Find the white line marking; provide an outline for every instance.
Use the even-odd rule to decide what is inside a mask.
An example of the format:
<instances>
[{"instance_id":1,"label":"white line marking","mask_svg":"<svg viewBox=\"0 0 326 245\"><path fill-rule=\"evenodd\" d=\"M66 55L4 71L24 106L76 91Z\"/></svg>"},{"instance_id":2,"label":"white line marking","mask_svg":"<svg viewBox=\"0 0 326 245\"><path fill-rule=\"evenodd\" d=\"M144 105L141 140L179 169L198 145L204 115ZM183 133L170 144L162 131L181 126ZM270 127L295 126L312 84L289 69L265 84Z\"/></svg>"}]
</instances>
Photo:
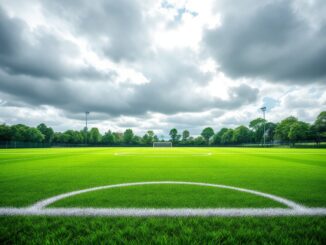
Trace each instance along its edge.
<instances>
[{"instance_id":1,"label":"white line marking","mask_svg":"<svg viewBox=\"0 0 326 245\"><path fill-rule=\"evenodd\" d=\"M59 195L40 201L29 207L25 208L4 207L0 208L0 215L5 216L10 216L19 215L23 216L27 215L42 216L111 216L145 217L154 216L171 217L208 216L238 217L249 216L326 216L326 208L321 207L317 208L309 208L287 199L270 194L252 190L223 185L204 183L174 181L156 181L152 182L146 182L128 183L102 186L71 192ZM268 198L287 206L290 208L47 208L45 207L59 200L69 197L88 192L112 188L143 185L152 185L154 184L178 184L204 186L228 189L244 192Z\"/></svg>"},{"instance_id":2,"label":"white line marking","mask_svg":"<svg viewBox=\"0 0 326 245\"><path fill-rule=\"evenodd\" d=\"M23 216L27 215L40 216L110 216L108 217L117 216L140 217L160 216L161 217L172 217L207 216L241 217L246 216L260 216L264 217L271 216L326 216L326 208L314 208L296 209L274 208L228 208L206 209L195 209L187 208L177 209L173 208L169 209L141 208L52 208L42 209L20 208L0 208L0 215L5 216L14 216L18 215Z\"/></svg>"},{"instance_id":3,"label":"white line marking","mask_svg":"<svg viewBox=\"0 0 326 245\"><path fill-rule=\"evenodd\" d=\"M267 198L280 203L290 208L297 209L304 209L305 207L290 200L277 196L270 194L252 190L248 189L224 185L205 183L195 182L173 181L153 181L151 182L142 182L128 183L109 185L90 188L71 192L62 194L42 200L36 203L31 206L32 209L41 209L47 206L65 198L74 196L80 194L95 191L106 189L125 187L131 186L150 185L174 184L179 185L189 185L202 186L220 188L233 190L237 191L244 192L263 197Z\"/></svg>"}]
</instances>

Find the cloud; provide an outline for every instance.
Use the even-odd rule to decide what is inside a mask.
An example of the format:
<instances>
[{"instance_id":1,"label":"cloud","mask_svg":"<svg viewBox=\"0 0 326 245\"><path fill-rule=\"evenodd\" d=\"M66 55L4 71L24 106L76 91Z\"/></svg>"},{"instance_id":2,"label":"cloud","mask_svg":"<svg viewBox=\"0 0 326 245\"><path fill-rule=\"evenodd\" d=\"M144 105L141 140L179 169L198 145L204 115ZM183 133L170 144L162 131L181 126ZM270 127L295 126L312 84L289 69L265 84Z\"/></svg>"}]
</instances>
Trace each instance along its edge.
<instances>
[{"instance_id":1,"label":"cloud","mask_svg":"<svg viewBox=\"0 0 326 245\"><path fill-rule=\"evenodd\" d=\"M152 25L153 19L147 19L151 17L146 14L146 9L150 7L147 5L153 5L153 1L113 0L103 0L91 2L87 0L70 0L68 1L61 0L57 1L45 1L46 9L50 15L60 16L69 26L72 31L88 39L92 48L100 52L117 62L139 60L140 60L150 45L149 32L149 26Z\"/></svg>"},{"instance_id":2,"label":"cloud","mask_svg":"<svg viewBox=\"0 0 326 245\"><path fill-rule=\"evenodd\" d=\"M60 130L70 128L79 129L84 126L84 111L91 111L90 120L92 126L97 126L103 132L109 129L121 131L129 127L141 134L150 128L161 134L167 134L170 128L190 129L193 134L199 134L203 126L211 126L215 129L225 126L244 124L260 115L259 108L265 103L269 104L275 121L288 114L302 115L310 110L309 117L302 117L310 120L325 104L325 95L315 93L324 89L325 73L325 22L323 2L317 7L316 2L271 0L264 1L244 0L234 5L227 1L202 0L166 1L102 0L93 2L84 0L35 1L21 6L13 1L5 0L0 3L0 121L10 123L22 122L30 125L43 120Z\"/></svg>"},{"instance_id":3,"label":"cloud","mask_svg":"<svg viewBox=\"0 0 326 245\"><path fill-rule=\"evenodd\" d=\"M243 1L247 6L245 12L240 6L224 1L217 6L217 11L222 11L222 25L215 29L206 31L204 38L204 44L207 52L212 55L220 65L222 70L228 75L234 78L244 77L255 78L261 78L277 82L284 82L302 84L313 82L325 83L326 71L326 25L325 21L320 21L304 18L302 13L304 13L303 6L295 1L287 1L280 0L276 1ZM321 8L325 9L325 1L313 1L316 3L308 10Z\"/></svg>"},{"instance_id":4,"label":"cloud","mask_svg":"<svg viewBox=\"0 0 326 245\"><path fill-rule=\"evenodd\" d=\"M2 8L0 6L0 64L1 68L12 74L22 74L40 77L45 77L53 79L57 79L63 76L69 75L74 72L74 67L68 64L65 56L75 55L76 51L71 43L60 40L48 33L42 30L31 32L26 24L22 21L18 19L8 17Z\"/></svg>"}]
</instances>

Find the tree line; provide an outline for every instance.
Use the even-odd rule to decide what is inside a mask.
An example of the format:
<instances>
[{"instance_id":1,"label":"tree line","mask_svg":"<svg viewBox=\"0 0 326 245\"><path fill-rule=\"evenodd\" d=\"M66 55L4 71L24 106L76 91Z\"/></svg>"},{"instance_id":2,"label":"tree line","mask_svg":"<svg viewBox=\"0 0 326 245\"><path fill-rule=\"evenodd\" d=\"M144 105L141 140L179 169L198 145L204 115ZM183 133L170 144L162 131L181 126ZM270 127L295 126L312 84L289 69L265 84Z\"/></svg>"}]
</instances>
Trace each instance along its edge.
<instances>
[{"instance_id":1,"label":"tree line","mask_svg":"<svg viewBox=\"0 0 326 245\"><path fill-rule=\"evenodd\" d=\"M174 144L172 145L189 146L220 145L262 144L264 139L267 144L277 143L294 144L301 141L309 141L318 144L323 141L326 141L326 110L319 114L314 123L310 124L299 120L295 117L291 116L277 123L269 122L261 118L258 118L251 121L248 126L241 125L235 128L223 128L216 132L210 127L203 129L200 136L193 137L188 130L183 130L180 134L176 128L171 129L169 133L170 139L168 140ZM5 124L0 124L0 142L23 142L44 143L50 145L62 144L89 145L100 145L117 146L121 145L138 146L151 146L154 142L165 141L157 136L151 129L142 136L135 135L132 129L127 129L123 132L113 132L110 130L102 135L98 129L94 127L89 130L85 128L79 131L75 130L68 130L64 132L57 132L43 123L35 127L31 127L21 124L14 125L10 126Z\"/></svg>"}]
</instances>

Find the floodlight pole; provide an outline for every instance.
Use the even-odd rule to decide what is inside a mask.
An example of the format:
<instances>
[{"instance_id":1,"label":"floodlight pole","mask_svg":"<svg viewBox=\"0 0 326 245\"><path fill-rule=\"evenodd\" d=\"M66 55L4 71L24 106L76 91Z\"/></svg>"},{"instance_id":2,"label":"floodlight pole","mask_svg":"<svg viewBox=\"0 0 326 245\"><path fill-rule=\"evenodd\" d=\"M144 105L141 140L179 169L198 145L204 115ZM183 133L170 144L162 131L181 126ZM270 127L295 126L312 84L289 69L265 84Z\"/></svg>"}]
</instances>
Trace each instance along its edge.
<instances>
[{"instance_id":1,"label":"floodlight pole","mask_svg":"<svg viewBox=\"0 0 326 245\"><path fill-rule=\"evenodd\" d=\"M87 139L88 125L88 116L90 112L88 111L86 111L85 114L85 120L86 124L85 131L86 136L85 137L85 142L87 145Z\"/></svg>"},{"instance_id":2,"label":"floodlight pole","mask_svg":"<svg viewBox=\"0 0 326 245\"><path fill-rule=\"evenodd\" d=\"M265 113L267 108L266 107L266 106L261 107L263 108L259 108L262 110L263 114L264 123L263 124L263 131L264 129L263 136L263 144L265 147L265 136L266 138L265 131Z\"/></svg>"}]
</instances>

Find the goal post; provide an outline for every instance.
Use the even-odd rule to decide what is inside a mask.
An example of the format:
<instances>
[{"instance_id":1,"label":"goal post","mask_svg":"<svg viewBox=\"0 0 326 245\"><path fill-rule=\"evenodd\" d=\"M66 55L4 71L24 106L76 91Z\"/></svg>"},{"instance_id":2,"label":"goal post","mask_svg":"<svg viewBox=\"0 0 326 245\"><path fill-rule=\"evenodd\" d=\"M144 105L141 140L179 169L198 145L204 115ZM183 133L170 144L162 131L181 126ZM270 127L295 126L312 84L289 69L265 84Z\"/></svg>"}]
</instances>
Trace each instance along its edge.
<instances>
[{"instance_id":1,"label":"goal post","mask_svg":"<svg viewBox=\"0 0 326 245\"><path fill-rule=\"evenodd\" d=\"M172 142L153 142L153 148L162 147L172 147Z\"/></svg>"}]
</instances>

